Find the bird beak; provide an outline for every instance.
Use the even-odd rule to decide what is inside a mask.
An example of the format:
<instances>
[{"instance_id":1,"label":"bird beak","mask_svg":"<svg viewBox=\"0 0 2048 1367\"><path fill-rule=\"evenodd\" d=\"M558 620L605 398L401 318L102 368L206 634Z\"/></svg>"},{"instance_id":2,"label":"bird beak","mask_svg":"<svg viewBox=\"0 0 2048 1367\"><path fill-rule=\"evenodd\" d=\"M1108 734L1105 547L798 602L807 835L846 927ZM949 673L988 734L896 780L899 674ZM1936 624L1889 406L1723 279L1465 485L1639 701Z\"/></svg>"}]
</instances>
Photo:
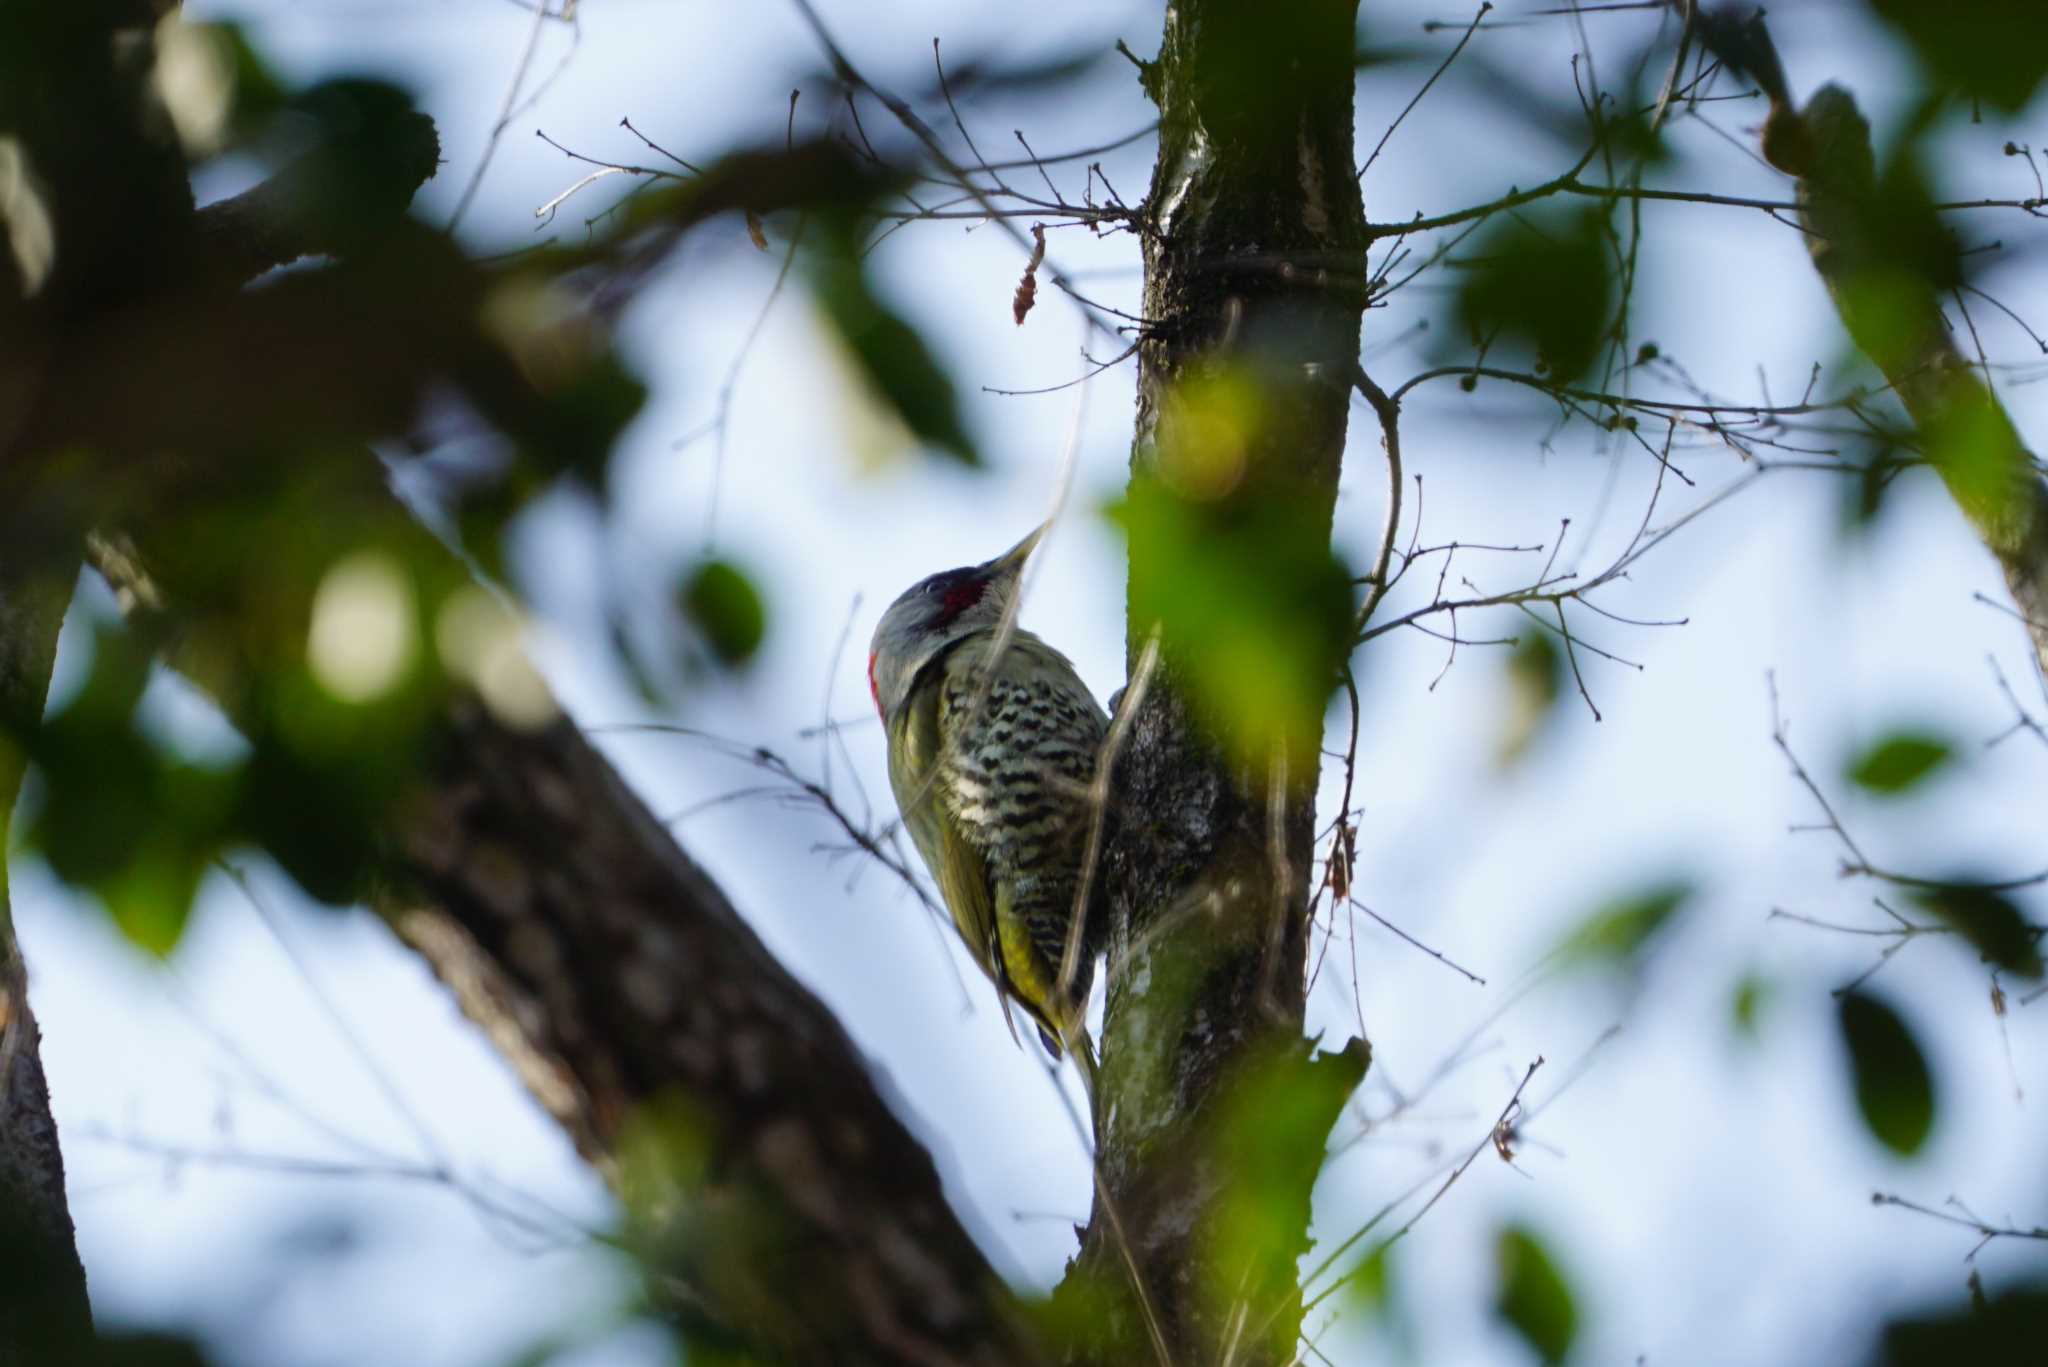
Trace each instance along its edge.
<instances>
[{"instance_id":1,"label":"bird beak","mask_svg":"<svg viewBox=\"0 0 2048 1367\"><path fill-rule=\"evenodd\" d=\"M990 562L984 567L990 577L1006 576L1015 577L1020 574L1030 555L1052 524L1048 522L1037 527L1012 548Z\"/></svg>"}]
</instances>

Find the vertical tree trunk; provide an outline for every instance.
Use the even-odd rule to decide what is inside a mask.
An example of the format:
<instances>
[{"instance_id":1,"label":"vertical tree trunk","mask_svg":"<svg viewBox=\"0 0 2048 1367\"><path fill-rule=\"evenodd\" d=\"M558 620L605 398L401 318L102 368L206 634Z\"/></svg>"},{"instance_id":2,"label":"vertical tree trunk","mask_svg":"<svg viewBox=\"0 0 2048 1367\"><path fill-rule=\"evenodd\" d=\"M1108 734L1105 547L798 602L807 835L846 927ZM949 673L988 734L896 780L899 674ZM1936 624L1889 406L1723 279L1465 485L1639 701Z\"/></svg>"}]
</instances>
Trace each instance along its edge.
<instances>
[{"instance_id":1,"label":"vertical tree trunk","mask_svg":"<svg viewBox=\"0 0 2048 1367\"><path fill-rule=\"evenodd\" d=\"M90 1310L66 1195L63 1164L40 1056L40 1033L27 998L27 972L13 933L4 850L0 847L0 1364L54 1361L72 1340L82 1340L90 1333ZM25 768L15 739L40 719L72 576L59 570L24 574L0 565L0 842L4 842Z\"/></svg>"},{"instance_id":2,"label":"vertical tree trunk","mask_svg":"<svg viewBox=\"0 0 2048 1367\"><path fill-rule=\"evenodd\" d=\"M1098 1200L1070 1283L1103 1297L1102 1362L1289 1363L1302 1318L1296 1264L1306 1245L1308 1201L1331 1122L1364 1070L1364 1049L1314 1061L1302 1036L1308 893L1312 883L1316 765L1272 753L1253 758L1189 697L1189 642L1168 627L1116 768L1104 876L1111 920L1109 988L1099 1111ZM1132 490L1172 477L1176 453L1211 440L1212 413L1179 400L1191 387L1233 376L1257 390L1256 421L1233 434L1231 487L1201 494L1204 525L1224 527L1263 501L1284 500L1298 533L1326 547L1342 457L1363 302L1364 217L1353 157L1354 0L1314 0L1275 6L1252 0L1183 0L1168 7L1160 55L1142 74L1161 115L1159 159L1142 218L1147 282ZM1163 625L1134 588L1170 552L1132 520L1131 668ZM1287 588L1277 581L1250 586L1281 612Z\"/></svg>"}]
</instances>

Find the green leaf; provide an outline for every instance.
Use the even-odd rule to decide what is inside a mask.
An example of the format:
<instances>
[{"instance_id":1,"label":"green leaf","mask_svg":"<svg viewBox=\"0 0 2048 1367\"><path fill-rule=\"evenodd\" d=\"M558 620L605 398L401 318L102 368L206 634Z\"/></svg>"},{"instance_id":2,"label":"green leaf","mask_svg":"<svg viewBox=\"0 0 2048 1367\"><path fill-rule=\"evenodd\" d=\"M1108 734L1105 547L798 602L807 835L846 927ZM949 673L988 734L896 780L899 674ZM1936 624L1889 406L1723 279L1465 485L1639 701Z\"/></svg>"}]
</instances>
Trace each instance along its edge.
<instances>
[{"instance_id":1,"label":"green leaf","mask_svg":"<svg viewBox=\"0 0 2048 1367\"><path fill-rule=\"evenodd\" d=\"M1862 752L1848 766L1848 777L1856 784L1872 792L1889 795L1903 793L1918 784L1952 757L1953 747L1945 739L1927 732L1901 730L1883 738Z\"/></svg>"},{"instance_id":2,"label":"green leaf","mask_svg":"<svg viewBox=\"0 0 2048 1367\"><path fill-rule=\"evenodd\" d=\"M1613 291L1602 217L1598 209L1578 212L1515 216L1487 234L1472 252L1475 263L1457 298L1458 313L1475 346L1489 347L1505 336L1532 348L1537 363L1552 380L1565 384L1581 376L1595 362L1608 329Z\"/></svg>"},{"instance_id":3,"label":"green leaf","mask_svg":"<svg viewBox=\"0 0 2048 1367\"><path fill-rule=\"evenodd\" d=\"M147 658L127 633L109 626L96 636L92 671L77 697L26 739L26 752L41 773L41 800L25 831L26 843L41 853L56 876L95 895L126 938L152 955L164 956L176 946L205 868L232 834L231 817L239 780L235 773L186 765L164 751L135 722L134 711L148 672Z\"/></svg>"},{"instance_id":4,"label":"green leaf","mask_svg":"<svg viewBox=\"0 0 2048 1367\"><path fill-rule=\"evenodd\" d=\"M755 585L739 568L720 558L703 561L687 578L680 595L683 610L721 662L729 666L742 665L756 654L765 634L766 612L764 603Z\"/></svg>"},{"instance_id":5,"label":"green leaf","mask_svg":"<svg viewBox=\"0 0 2048 1367\"><path fill-rule=\"evenodd\" d=\"M1505 768L1519 761L1541 733L1561 694L1565 661L1550 633L1537 628L1522 635L1507 660L1508 703L1496 752L1497 762Z\"/></svg>"},{"instance_id":6,"label":"green leaf","mask_svg":"<svg viewBox=\"0 0 2048 1367\"><path fill-rule=\"evenodd\" d=\"M1130 549L1130 612L1133 623L1156 624L1206 728L1244 765L1262 769L1279 750L1294 774L1313 774L1328 702L1351 630L1351 575L1329 548L1327 527L1309 503L1290 491L1250 492L1240 489L1228 497L1210 497L1212 468L1205 457L1177 458L1162 452L1162 477L1134 479L1126 499L1109 512L1127 533ZM1193 425L1184 411L1179 417L1183 431Z\"/></svg>"},{"instance_id":7,"label":"green leaf","mask_svg":"<svg viewBox=\"0 0 2048 1367\"><path fill-rule=\"evenodd\" d=\"M1731 1002L1732 1021L1737 1032L1745 1038L1754 1039L1759 1032L1760 1017L1775 995L1776 989L1770 980L1752 971L1744 975L1737 983Z\"/></svg>"},{"instance_id":8,"label":"green leaf","mask_svg":"<svg viewBox=\"0 0 2048 1367\"><path fill-rule=\"evenodd\" d=\"M1566 964L1613 963L1632 965L1698 889L1689 879L1672 878L1606 903L1573 930L1556 950Z\"/></svg>"},{"instance_id":9,"label":"green leaf","mask_svg":"<svg viewBox=\"0 0 2048 1367\"><path fill-rule=\"evenodd\" d=\"M1978 950L1984 959L2001 969L2030 979L2041 977L2044 968L2039 933L2029 922L2018 906L1996 888L1980 883L1960 881L1912 892L1913 901L1936 915Z\"/></svg>"},{"instance_id":10,"label":"green leaf","mask_svg":"<svg viewBox=\"0 0 2048 1367\"><path fill-rule=\"evenodd\" d=\"M824 249L815 256L811 278L814 294L824 314L847 345L850 354L879 397L893 409L913 435L928 446L967 465L980 465L979 451L965 425L951 377L918 331L878 295L865 267L863 247L854 216L845 213L828 216Z\"/></svg>"},{"instance_id":11,"label":"green leaf","mask_svg":"<svg viewBox=\"0 0 2048 1367\"><path fill-rule=\"evenodd\" d=\"M1385 1314L1392 1302L1391 1247L1383 1243L1345 1277L1346 1286L1352 1305L1372 1315Z\"/></svg>"},{"instance_id":12,"label":"green leaf","mask_svg":"<svg viewBox=\"0 0 2048 1367\"><path fill-rule=\"evenodd\" d=\"M1908 1026L1887 1004L1867 994L1852 991L1841 996L1837 1020L1849 1059L1856 1102L1869 1132L1894 1153L1909 1157L1921 1148L1932 1129L1936 1105L1931 1075L1926 1059Z\"/></svg>"},{"instance_id":13,"label":"green leaf","mask_svg":"<svg viewBox=\"0 0 2048 1367\"><path fill-rule=\"evenodd\" d=\"M1560 1363L1569 1353L1577 1332L1577 1311L1570 1288L1540 1241L1524 1227L1510 1226L1501 1230L1495 1246L1500 1280L1495 1310L1524 1338L1545 1363Z\"/></svg>"},{"instance_id":14,"label":"green leaf","mask_svg":"<svg viewBox=\"0 0 2048 1367\"><path fill-rule=\"evenodd\" d=\"M2048 70L2048 9L2031 0L1870 0L1871 8L1899 30L1936 79L2012 113L2026 104Z\"/></svg>"}]
</instances>

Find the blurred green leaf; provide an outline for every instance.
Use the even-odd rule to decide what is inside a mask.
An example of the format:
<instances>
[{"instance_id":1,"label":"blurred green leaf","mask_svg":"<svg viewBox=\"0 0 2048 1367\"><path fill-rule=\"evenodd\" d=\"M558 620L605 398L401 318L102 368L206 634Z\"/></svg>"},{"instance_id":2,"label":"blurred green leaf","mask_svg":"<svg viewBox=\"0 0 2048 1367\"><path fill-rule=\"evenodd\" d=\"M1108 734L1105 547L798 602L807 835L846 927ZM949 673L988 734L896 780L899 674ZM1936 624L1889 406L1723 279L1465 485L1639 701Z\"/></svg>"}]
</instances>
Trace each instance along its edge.
<instances>
[{"instance_id":1,"label":"blurred green leaf","mask_svg":"<svg viewBox=\"0 0 2048 1367\"><path fill-rule=\"evenodd\" d=\"M766 632L766 608L760 593L745 573L727 560L712 559L702 562L690 573L681 590L680 600L687 617L696 626L717 658L728 666L743 664L754 656Z\"/></svg>"},{"instance_id":2,"label":"blurred green leaf","mask_svg":"<svg viewBox=\"0 0 2048 1367\"><path fill-rule=\"evenodd\" d=\"M2026 104L2048 70L2048 8L2030 0L1868 0L1872 9L1898 29L1936 79L2012 113Z\"/></svg>"},{"instance_id":3,"label":"blurred green leaf","mask_svg":"<svg viewBox=\"0 0 2048 1367\"><path fill-rule=\"evenodd\" d=\"M1523 1337L1545 1363L1560 1363L1569 1353L1577 1332L1577 1311L1569 1286L1541 1242L1523 1226L1508 1226L1500 1232L1496 1244L1499 1285L1495 1310Z\"/></svg>"},{"instance_id":4,"label":"blurred green leaf","mask_svg":"<svg viewBox=\"0 0 2048 1367\"><path fill-rule=\"evenodd\" d=\"M1732 1022L1738 1033L1747 1038L1755 1038L1759 1031L1760 1017L1775 995L1776 989L1770 980L1756 973L1746 973L1737 983L1731 1001Z\"/></svg>"},{"instance_id":5,"label":"blurred green leaf","mask_svg":"<svg viewBox=\"0 0 2048 1367\"><path fill-rule=\"evenodd\" d=\"M1566 965L1601 963L1629 963L1636 960L1698 889L1689 879L1673 878L1602 905L1566 937L1556 951Z\"/></svg>"},{"instance_id":6,"label":"blurred green leaf","mask_svg":"<svg viewBox=\"0 0 2048 1367\"><path fill-rule=\"evenodd\" d=\"M981 464L978 449L965 424L950 375L916 329L879 296L868 273L859 219L849 212L828 214L821 248L812 255L812 290L825 316L841 337L865 379L919 441L971 467Z\"/></svg>"},{"instance_id":7,"label":"blurred green leaf","mask_svg":"<svg viewBox=\"0 0 2048 1367\"><path fill-rule=\"evenodd\" d=\"M233 834L231 820L238 780L234 772L195 768L166 753L137 726L134 714L148 671L147 658L129 634L109 625L96 634L92 670L76 698L27 738L26 750L41 775L41 800L24 833L27 844L41 853L56 876L95 895L128 940L154 955L166 955L176 946L204 869Z\"/></svg>"},{"instance_id":8,"label":"blurred green leaf","mask_svg":"<svg viewBox=\"0 0 2048 1367\"><path fill-rule=\"evenodd\" d=\"M1392 1302L1391 1246L1383 1244L1345 1276L1351 1302L1358 1308L1370 1314L1383 1314Z\"/></svg>"},{"instance_id":9,"label":"blurred green leaf","mask_svg":"<svg viewBox=\"0 0 2048 1367\"><path fill-rule=\"evenodd\" d=\"M1613 289L1602 215L1596 210L1516 216L1489 232L1474 249L1471 270L1457 296L1457 310L1474 346L1490 347L1503 338L1518 340L1533 350L1537 364L1552 380L1567 384L1584 374L1596 360L1609 325Z\"/></svg>"},{"instance_id":10,"label":"blurred green leaf","mask_svg":"<svg viewBox=\"0 0 2048 1367\"><path fill-rule=\"evenodd\" d=\"M1561 694L1565 662L1550 633L1536 628L1519 637L1506 662L1508 700L1496 754L1497 762L1505 768L1519 761L1541 733Z\"/></svg>"},{"instance_id":11,"label":"blurred green leaf","mask_svg":"<svg viewBox=\"0 0 2048 1367\"><path fill-rule=\"evenodd\" d=\"M1889 795L1902 793L1918 784L1953 756L1953 748L1947 740L1928 732L1901 730L1884 737L1866 749L1849 763L1846 773L1853 782L1872 792Z\"/></svg>"},{"instance_id":12,"label":"blurred green leaf","mask_svg":"<svg viewBox=\"0 0 2048 1367\"><path fill-rule=\"evenodd\" d=\"M1894 1153L1910 1157L1923 1145L1934 1123L1936 1103L1931 1075L1926 1059L1908 1026L1887 1004L1858 990L1843 994L1838 1005L1838 1025L1848 1054L1857 1106L1870 1133Z\"/></svg>"},{"instance_id":13,"label":"blurred green leaf","mask_svg":"<svg viewBox=\"0 0 2048 1367\"><path fill-rule=\"evenodd\" d=\"M1351 629L1351 576L1328 546L1327 528L1307 501L1285 490L1210 500L1169 487L1161 478L1134 479L1125 500L1109 510L1130 539L1130 612L1133 622L1157 623L1205 724L1242 765L1264 766L1279 748L1296 775L1315 771L1324 712Z\"/></svg>"},{"instance_id":14,"label":"blurred green leaf","mask_svg":"<svg viewBox=\"0 0 2048 1367\"><path fill-rule=\"evenodd\" d=\"M535 415L534 431L529 439L548 455L544 468L564 468L593 490L602 488L613 445L646 402L647 387L614 350L598 350L557 387L540 389L542 401Z\"/></svg>"},{"instance_id":15,"label":"blurred green leaf","mask_svg":"<svg viewBox=\"0 0 2048 1367\"><path fill-rule=\"evenodd\" d=\"M207 26L228 55L233 81L233 123L238 133L245 135L280 110L286 102L288 93L284 84L248 40L242 25L231 22L216 22Z\"/></svg>"},{"instance_id":16,"label":"blurred green leaf","mask_svg":"<svg viewBox=\"0 0 2048 1367\"><path fill-rule=\"evenodd\" d=\"M2028 978L2040 978L2044 968L2040 945L2041 933L2031 926L2021 909L2002 892L1982 883L1959 881L1932 888L1915 890L1911 896L1917 904L1937 915L1998 968Z\"/></svg>"}]
</instances>

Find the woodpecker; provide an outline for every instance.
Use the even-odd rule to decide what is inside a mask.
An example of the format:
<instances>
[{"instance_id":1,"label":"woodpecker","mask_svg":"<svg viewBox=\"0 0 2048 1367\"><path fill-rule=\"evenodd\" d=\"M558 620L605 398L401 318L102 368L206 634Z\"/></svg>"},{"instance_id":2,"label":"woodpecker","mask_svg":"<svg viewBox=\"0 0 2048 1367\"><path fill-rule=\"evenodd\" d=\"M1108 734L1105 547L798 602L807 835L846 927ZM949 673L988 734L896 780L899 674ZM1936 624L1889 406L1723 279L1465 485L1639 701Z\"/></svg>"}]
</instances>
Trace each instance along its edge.
<instances>
[{"instance_id":1,"label":"woodpecker","mask_svg":"<svg viewBox=\"0 0 2048 1367\"><path fill-rule=\"evenodd\" d=\"M1076 960L1063 988L1059 976L1074 920L1091 813L1089 794L1108 719L1067 658L1037 636L1014 626L1013 606L1022 568L1045 530L1042 526L993 561L931 575L904 593L885 611L874 632L869 663L870 688L886 731L891 786L914 842L937 882L956 929L977 963L994 984L1014 1038L1007 1002L1023 1007L1055 1060L1072 1047L1087 1077L1094 1063L1082 1020L1092 981L1097 940L1085 917Z\"/></svg>"}]
</instances>

